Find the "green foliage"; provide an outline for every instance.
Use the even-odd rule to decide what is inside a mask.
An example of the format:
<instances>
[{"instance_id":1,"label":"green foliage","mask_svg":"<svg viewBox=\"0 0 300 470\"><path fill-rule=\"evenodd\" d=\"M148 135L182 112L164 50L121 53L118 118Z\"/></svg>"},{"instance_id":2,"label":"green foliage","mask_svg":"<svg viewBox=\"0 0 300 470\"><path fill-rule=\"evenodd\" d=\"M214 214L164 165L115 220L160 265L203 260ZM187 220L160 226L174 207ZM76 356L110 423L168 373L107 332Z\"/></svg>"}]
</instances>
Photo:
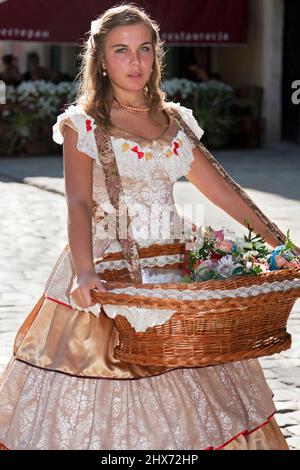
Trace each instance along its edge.
<instances>
[{"instance_id":1,"label":"green foliage","mask_svg":"<svg viewBox=\"0 0 300 470\"><path fill-rule=\"evenodd\" d=\"M212 81L204 84L200 84L198 90L198 104L197 108L194 112L195 117L204 131L203 141L211 150L224 148L230 139L235 123L233 112L234 93L232 88L224 83Z\"/></svg>"},{"instance_id":2,"label":"green foliage","mask_svg":"<svg viewBox=\"0 0 300 470\"><path fill-rule=\"evenodd\" d=\"M290 229L288 229L286 238L285 243L285 248L286 250L290 250L292 251L295 247L295 246L290 237Z\"/></svg>"}]
</instances>

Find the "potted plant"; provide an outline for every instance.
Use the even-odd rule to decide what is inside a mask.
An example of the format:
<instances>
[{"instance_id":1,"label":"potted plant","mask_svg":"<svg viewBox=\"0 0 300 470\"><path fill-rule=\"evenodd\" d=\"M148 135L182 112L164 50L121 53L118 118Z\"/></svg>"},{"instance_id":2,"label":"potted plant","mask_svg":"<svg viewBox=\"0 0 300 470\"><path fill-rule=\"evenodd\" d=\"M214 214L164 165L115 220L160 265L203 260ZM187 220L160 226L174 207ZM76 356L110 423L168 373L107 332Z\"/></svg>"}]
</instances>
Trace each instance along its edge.
<instances>
[{"instance_id":1,"label":"potted plant","mask_svg":"<svg viewBox=\"0 0 300 470\"><path fill-rule=\"evenodd\" d=\"M163 82L162 87L166 93L168 97L176 102L180 102L184 106L191 108L194 108L197 100L197 83L187 79L183 78L173 78Z\"/></svg>"},{"instance_id":2,"label":"potted plant","mask_svg":"<svg viewBox=\"0 0 300 470\"><path fill-rule=\"evenodd\" d=\"M56 150L56 147L52 140L52 127L55 121L59 109L67 102L73 99L77 84L68 82L63 82L56 84L42 80L35 81L23 82L17 87L8 86L6 92L6 104L2 114L2 130L0 140L0 153L5 155L20 154L28 154L32 155L41 154L49 154Z\"/></svg>"},{"instance_id":3,"label":"potted plant","mask_svg":"<svg viewBox=\"0 0 300 470\"><path fill-rule=\"evenodd\" d=\"M233 112L234 93L232 87L222 82L212 81L198 84L198 105L196 110L194 111L195 117L204 131L203 141L209 148L216 149L224 148L230 140L235 122Z\"/></svg>"}]
</instances>

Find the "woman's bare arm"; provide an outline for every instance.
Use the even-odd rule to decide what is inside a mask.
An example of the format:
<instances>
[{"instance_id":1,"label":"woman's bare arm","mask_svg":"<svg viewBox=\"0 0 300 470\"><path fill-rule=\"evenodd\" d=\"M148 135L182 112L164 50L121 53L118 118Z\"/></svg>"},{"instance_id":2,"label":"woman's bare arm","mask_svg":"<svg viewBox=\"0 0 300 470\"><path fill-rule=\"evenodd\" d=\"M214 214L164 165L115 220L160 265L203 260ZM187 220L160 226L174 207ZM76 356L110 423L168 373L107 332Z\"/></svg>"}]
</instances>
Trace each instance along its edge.
<instances>
[{"instance_id":1,"label":"woman's bare arm","mask_svg":"<svg viewBox=\"0 0 300 470\"><path fill-rule=\"evenodd\" d=\"M273 247L277 246L279 242L249 205L243 199L219 173L215 167L211 165L201 151L195 148L193 152L195 157L192 163L190 171L187 177L189 181L197 187L207 198L241 224L245 226L245 219L249 220L256 234L260 233L265 240Z\"/></svg>"},{"instance_id":2,"label":"woman's bare arm","mask_svg":"<svg viewBox=\"0 0 300 470\"><path fill-rule=\"evenodd\" d=\"M77 150L77 132L66 125L64 129L64 142L63 146L64 164L65 190L68 212L68 238L70 250L76 274L91 273L95 272L93 261L92 244L92 216L93 202L92 198L93 178L93 160L87 155Z\"/></svg>"},{"instance_id":3,"label":"woman's bare arm","mask_svg":"<svg viewBox=\"0 0 300 470\"><path fill-rule=\"evenodd\" d=\"M77 132L68 126L65 126L64 133L64 166L65 188L66 199L68 210L68 238L71 256L76 276L75 276L70 294L71 299L77 304L76 308L80 307L84 308L94 305L91 298L91 289L106 290L102 282L97 275L94 264L93 257L92 223L93 205L93 160L87 155L77 150Z\"/></svg>"}]
</instances>

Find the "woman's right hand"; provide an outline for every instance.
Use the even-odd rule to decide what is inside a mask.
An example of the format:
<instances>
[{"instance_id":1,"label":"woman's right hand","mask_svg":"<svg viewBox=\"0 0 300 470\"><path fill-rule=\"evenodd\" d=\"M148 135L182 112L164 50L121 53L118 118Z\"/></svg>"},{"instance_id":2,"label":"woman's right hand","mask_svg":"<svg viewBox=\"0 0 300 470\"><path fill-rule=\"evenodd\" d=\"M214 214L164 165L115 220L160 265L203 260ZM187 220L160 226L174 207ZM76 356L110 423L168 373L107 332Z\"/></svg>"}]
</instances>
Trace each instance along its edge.
<instances>
[{"instance_id":1,"label":"woman's right hand","mask_svg":"<svg viewBox=\"0 0 300 470\"><path fill-rule=\"evenodd\" d=\"M105 283L107 281L101 281L95 272L88 272L86 273L81 273L77 276L75 276L70 294L70 296L75 303L82 308L86 308L95 305L95 303L92 303L91 293L91 289L97 289L102 292L106 292Z\"/></svg>"}]
</instances>

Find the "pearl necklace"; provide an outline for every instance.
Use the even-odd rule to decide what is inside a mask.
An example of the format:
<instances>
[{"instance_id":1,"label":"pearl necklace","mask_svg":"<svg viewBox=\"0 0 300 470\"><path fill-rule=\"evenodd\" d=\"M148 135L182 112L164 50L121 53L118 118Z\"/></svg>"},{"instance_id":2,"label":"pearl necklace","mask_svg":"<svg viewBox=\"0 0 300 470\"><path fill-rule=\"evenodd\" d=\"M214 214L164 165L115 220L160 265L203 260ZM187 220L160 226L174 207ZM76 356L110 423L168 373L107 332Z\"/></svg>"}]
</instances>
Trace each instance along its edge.
<instances>
[{"instance_id":1,"label":"pearl necklace","mask_svg":"<svg viewBox=\"0 0 300 470\"><path fill-rule=\"evenodd\" d=\"M114 98L114 103L115 103L122 107L123 108L128 110L141 112L148 111L151 109L149 108L133 107L134 106L125 105L121 103L115 99Z\"/></svg>"}]
</instances>

